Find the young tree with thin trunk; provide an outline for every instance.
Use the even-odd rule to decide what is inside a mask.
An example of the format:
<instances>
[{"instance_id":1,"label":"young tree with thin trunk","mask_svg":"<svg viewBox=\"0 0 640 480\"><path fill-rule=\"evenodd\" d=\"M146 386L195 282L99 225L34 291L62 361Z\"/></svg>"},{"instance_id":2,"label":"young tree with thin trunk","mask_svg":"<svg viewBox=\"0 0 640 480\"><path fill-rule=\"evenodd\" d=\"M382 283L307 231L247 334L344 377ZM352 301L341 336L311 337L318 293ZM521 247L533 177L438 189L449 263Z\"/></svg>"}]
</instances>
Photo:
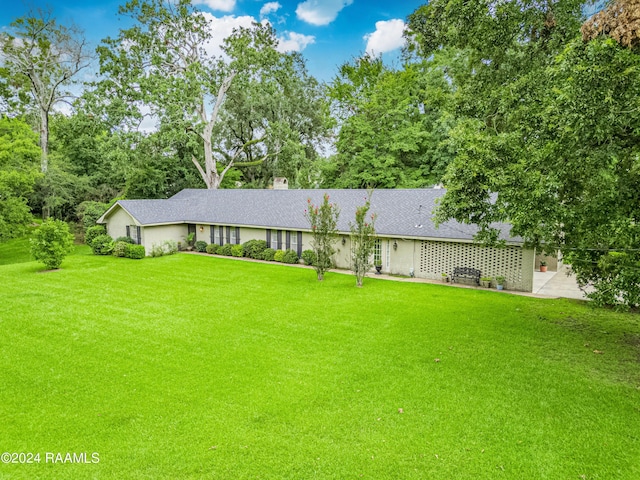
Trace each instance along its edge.
<instances>
[{"instance_id":1,"label":"young tree with thin trunk","mask_svg":"<svg viewBox=\"0 0 640 480\"><path fill-rule=\"evenodd\" d=\"M331 268L332 262L332 256L335 252L333 245L337 238L337 223L340 211L337 205L329 202L329 195L325 193L322 204L315 206L308 198L308 206L305 212L305 217L309 221L313 237L311 245L317 259L314 267L317 273L318 280L322 281L326 272Z\"/></svg>"},{"instance_id":2,"label":"young tree with thin trunk","mask_svg":"<svg viewBox=\"0 0 640 480\"><path fill-rule=\"evenodd\" d=\"M362 287L364 278L373 265L372 258L376 239L375 224L376 214L369 214L370 206L370 195L364 206L356 207L355 218L355 223L350 223L351 254L352 270L356 277L356 283L357 287Z\"/></svg>"}]
</instances>

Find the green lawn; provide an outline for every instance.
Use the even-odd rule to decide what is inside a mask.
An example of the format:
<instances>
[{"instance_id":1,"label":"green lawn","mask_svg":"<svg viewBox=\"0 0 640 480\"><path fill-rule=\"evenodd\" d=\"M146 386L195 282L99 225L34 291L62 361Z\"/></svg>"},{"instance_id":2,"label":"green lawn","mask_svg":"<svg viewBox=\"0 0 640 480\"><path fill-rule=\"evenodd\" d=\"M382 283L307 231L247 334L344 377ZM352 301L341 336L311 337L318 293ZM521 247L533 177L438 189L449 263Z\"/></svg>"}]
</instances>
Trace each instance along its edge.
<instances>
[{"instance_id":1,"label":"green lawn","mask_svg":"<svg viewBox=\"0 0 640 480\"><path fill-rule=\"evenodd\" d=\"M578 301L535 299L496 292L366 279L364 288L357 290L353 276L330 273L322 284L310 270L185 254L139 261L90 256L86 248L65 260L61 271L42 272L42 265L31 262L0 266L0 452L40 452L40 464L0 464L0 478L107 479L495 479L640 479L640 316L593 309ZM98 453L99 464L46 463L46 453Z\"/></svg>"}]
</instances>

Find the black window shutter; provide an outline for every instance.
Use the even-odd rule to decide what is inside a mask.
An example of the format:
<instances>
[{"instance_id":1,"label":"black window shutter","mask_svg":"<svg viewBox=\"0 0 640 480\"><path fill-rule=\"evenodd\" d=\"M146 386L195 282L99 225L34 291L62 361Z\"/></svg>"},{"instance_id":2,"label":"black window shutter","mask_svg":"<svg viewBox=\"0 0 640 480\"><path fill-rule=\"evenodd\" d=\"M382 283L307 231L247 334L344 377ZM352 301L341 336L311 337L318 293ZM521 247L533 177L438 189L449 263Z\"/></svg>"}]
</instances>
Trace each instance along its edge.
<instances>
[{"instance_id":1,"label":"black window shutter","mask_svg":"<svg viewBox=\"0 0 640 480\"><path fill-rule=\"evenodd\" d=\"M224 242L223 243L224 235L224 228L223 226L219 226L219 242L220 246L222 246Z\"/></svg>"},{"instance_id":2,"label":"black window shutter","mask_svg":"<svg viewBox=\"0 0 640 480\"><path fill-rule=\"evenodd\" d=\"M126 227L126 235L127 237L131 237L130 232L130 227L128 224Z\"/></svg>"},{"instance_id":3,"label":"black window shutter","mask_svg":"<svg viewBox=\"0 0 640 480\"><path fill-rule=\"evenodd\" d=\"M226 243L230 243L230 236L231 228L232 227L228 226L226 228Z\"/></svg>"},{"instance_id":4,"label":"black window shutter","mask_svg":"<svg viewBox=\"0 0 640 480\"><path fill-rule=\"evenodd\" d=\"M302 254L302 233L303 232L299 231L297 233L297 254L299 258Z\"/></svg>"},{"instance_id":5,"label":"black window shutter","mask_svg":"<svg viewBox=\"0 0 640 480\"><path fill-rule=\"evenodd\" d=\"M291 239L290 232L288 231L286 231L286 248L288 251L291 247Z\"/></svg>"},{"instance_id":6,"label":"black window shutter","mask_svg":"<svg viewBox=\"0 0 640 480\"><path fill-rule=\"evenodd\" d=\"M240 227L235 227L236 229L236 244L240 244Z\"/></svg>"},{"instance_id":7,"label":"black window shutter","mask_svg":"<svg viewBox=\"0 0 640 480\"><path fill-rule=\"evenodd\" d=\"M139 226L136 227L137 235L137 244L140 245L141 243L141 227Z\"/></svg>"},{"instance_id":8,"label":"black window shutter","mask_svg":"<svg viewBox=\"0 0 640 480\"><path fill-rule=\"evenodd\" d=\"M283 231L279 230L277 232L277 248L278 250L282 249L282 232Z\"/></svg>"},{"instance_id":9,"label":"black window shutter","mask_svg":"<svg viewBox=\"0 0 640 480\"><path fill-rule=\"evenodd\" d=\"M266 231L266 236L267 248L271 248L271 231L272 230L268 229Z\"/></svg>"},{"instance_id":10,"label":"black window shutter","mask_svg":"<svg viewBox=\"0 0 640 480\"><path fill-rule=\"evenodd\" d=\"M208 243L212 244L214 243L215 235L215 226L211 225L210 228L210 242Z\"/></svg>"}]
</instances>

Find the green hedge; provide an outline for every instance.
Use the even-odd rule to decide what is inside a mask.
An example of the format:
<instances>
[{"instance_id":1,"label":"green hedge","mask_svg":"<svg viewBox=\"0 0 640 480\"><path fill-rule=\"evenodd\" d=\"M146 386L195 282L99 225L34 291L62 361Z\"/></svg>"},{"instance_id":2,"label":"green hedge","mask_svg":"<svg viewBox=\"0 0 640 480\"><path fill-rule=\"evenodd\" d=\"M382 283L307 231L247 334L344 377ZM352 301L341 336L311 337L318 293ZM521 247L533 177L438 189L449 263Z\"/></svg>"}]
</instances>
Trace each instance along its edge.
<instances>
[{"instance_id":1,"label":"green hedge","mask_svg":"<svg viewBox=\"0 0 640 480\"><path fill-rule=\"evenodd\" d=\"M136 259L142 259L146 256L145 247L142 245L129 244L127 250L127 258Z\"/></svg>"},{"instance_id":2,"label":"green hedge","mask_svg":"<svg viewBox=\"0 0 640 480\"><path fill-rule=\"evenodd\" d=\"M218 249L218 254L228 256L232 256L232 251L233 245L231 244L225 244Z\"/></svg>"},{"instance_id":3,"label":"green hedge","mask_svg":"<svg viewBox=\"0 0 640 480\"><path fill-rule=\"evenodd\" d=\"M112 238L108 235L104 234L103 235L99 235L92 240L90 246L92 250L95 255L110 255L114 247L114 243Z\"/></svg>"},{"instance_id":4,"label":"green hedge","mask_svg":"<svg viewBox=\"0 0 640 480\"><path fill-rule=\"evenodd\" d=\"M217 244L208 244L206 248L206 253L210 254L214 254L218 253L220 246Z\"/></svg>"},{"instance_id":5,"label":"green hedge","mask_svg":"<svg viewBox=\"0 0 640 480\"><path fill-rule=\"evenodd\" d=\"M316 261L317 261L317 257L314 251L312 250L304 250L302 253L302 259L306 265L312 266L315 265Z\"/></svg>"},{"instance_id":6,"label":"green hedge","mask_svg":"<svg viewBox=\"0 0 640 480\"><path fill-rule=\"evenodd\" d=\"M294 264L299 263L299 259L296 252L290 249L285 251L282 260L283 263L290 264Z\"/></svg>"},{"instance_id":7,"label":"green hedge","mask_svg":"<svg viewBox=\"0 0 640 480\"><path fill-rule=\"evenodd\" d=\"M267 248L263 251L262 256L262 258L267 261L272 261L274 260L275 250L271 248Z\"/></svg>"},{"instance_id":8,"label":"green hedge","mask_svg":"<svg viewBox=\"0 0 640 480\"><path fill-rule=\"evenodd\" d=\"M246 257L256 259L262 259L262 255L264 251L267 247L267 242L263 240L250 240L242 244L243 248L243 256Z\"/></svg>"},{"instance_id":9,"label":"green hedge","mask_svg":"<svg viewBox=\"0 0 640 480\"><path fill-rule=\"evenodd\" d=\"M195 247L196 251L203 253L206 252L207 243L204 241L200 240L200 241L195 242Z\"/></svg>"}]
</instances>

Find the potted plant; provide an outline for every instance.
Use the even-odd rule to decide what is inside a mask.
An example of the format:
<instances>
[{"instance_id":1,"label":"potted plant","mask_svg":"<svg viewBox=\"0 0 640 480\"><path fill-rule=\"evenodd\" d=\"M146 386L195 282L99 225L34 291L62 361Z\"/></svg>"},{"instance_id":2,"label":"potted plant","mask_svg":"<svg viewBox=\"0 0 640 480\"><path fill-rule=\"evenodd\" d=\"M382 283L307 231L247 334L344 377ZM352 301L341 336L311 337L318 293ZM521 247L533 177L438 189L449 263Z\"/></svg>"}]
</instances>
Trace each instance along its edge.
<instances>
[{"instance_id":1,"label":"potted plant","mask_svg":"<svg viewBox=\"0 0 640 480\"><path fill-rule=\"evenodd\" d=\"M449 278L448 274L443 272L441 275L442 275L442 281L445 283L449 282Z\"/></svg>"},{"instance_id":2,"label":"potted plant","mask_svg":"<svg viewBox=\"0 0 640 480\"><path fill-rule=\"evenodd\" d=\"M496 285L498 290L502 290L504 289L504 285L506 278L503 276L497 276L495 277Z\"/></svg>"},{"instance_id":3,"label":"potted plant","mask_svg":"<svg viewBox=\"0 0 640 480\"><path fill-rule=\"evenodd\" d=\"M481 277L480 279L480 283L482 287L489 288L491 284L492 278L490 277Z\"/></svg>"},{"instance_id":4,"label":"potted plant","mask_svg":"<svg viewBox=\"0 0 640 480\"><path fill-rule=\"evenodd\" d=\"M193 248L195 240L195 234L193 231L186 236L187 250L191 251Z\"/></svg>"},{"instance_id":5,"label":"potted plant","mask_svg":"<svg viewBox=\"0 0 640 480\"><path fill-rule=\"evenodd\" d=\"M381 260L376 260L374 266L375 266L376 274L381 274L382 265Z\"/></svg>"},{"instance_id":6,"label":"potted plant","mask_svg":"<svg viewBox=\"0 0 640 480\"><path fill-rule=\"evenodd\" d=\"M541 261L540 262L540 272L546 272L547 270L547 262L543 260Z\"/></svg>"}]
</instances>

